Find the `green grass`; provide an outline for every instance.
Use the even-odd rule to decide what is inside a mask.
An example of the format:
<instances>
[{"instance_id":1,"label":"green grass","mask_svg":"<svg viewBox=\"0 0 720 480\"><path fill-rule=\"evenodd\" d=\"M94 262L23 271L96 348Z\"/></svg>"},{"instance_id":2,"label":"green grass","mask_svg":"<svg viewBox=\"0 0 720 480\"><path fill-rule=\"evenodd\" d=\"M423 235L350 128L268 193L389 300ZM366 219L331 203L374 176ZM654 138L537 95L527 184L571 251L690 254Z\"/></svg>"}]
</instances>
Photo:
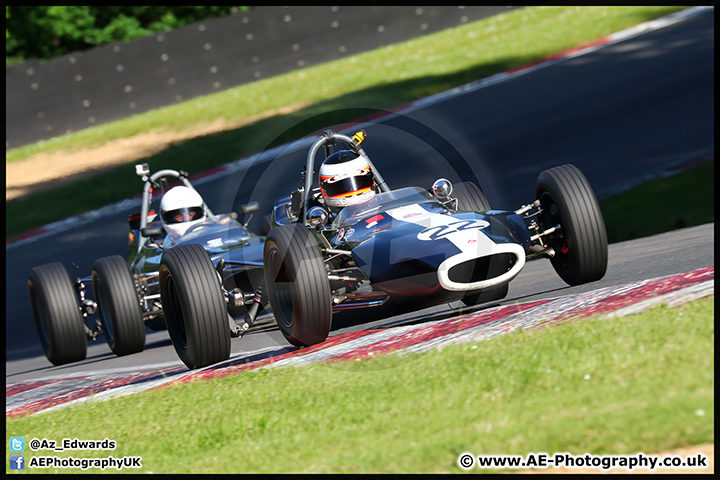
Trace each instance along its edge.
<instances>
[{"instance_id":1,"label":"green grass","mask_svg":"<svg viewBox=\"0 0 720 480\"><path fill-rule=\"evenodd\" d=\"M389 355L362 361L262 370L221 379L178 385L108 401L83 404L35 416L6 420L6 441L11 436L56 439L68 438L116 440L116 451L71 452L76 457L142 455L144 473L267 473L336 473L461 472L456 463L459 453L524 455L529 452L615 454L652 453L714 441L714 301L710 297L678 308L660 306L638 315L609 320L590 319L546 328L517 332L485 342L454 345L423 354ZM51 454L68 457L70 452Z\"/></svg>"},{"instance_id":2,"label":"green grass","mask_svg":"<svg viewBox=\"0 0 720 480\"><path fill-rule=\"evenodd\" d=\"M291 141L335 124L353 120L377 109L387 109L536 60L686 7L528 7L413 40L260 81L50 140L8 151L6 162L18 161L40 152L72 151L101 145L110 140L130 137L146 131L180 130L222 118L233 122L288 106L311 104L293 113L273 116L244 127L182 142L161 153L145 159L154 168L181 168L193 174L251 155L271 146ZM131 167L121 166L100 173L90 180L81 181L67 187L6 202L6 239L25 231L138 194L137 179ZM92 196L76 194L85 191L95 192Z\"/></svg>"},{"instance_id":3,"label":"green grass","mask_svg":"<svg viewBox=\"0 0 720 480\"><path fill-rule=\"evenodd\" d=\"M714 161L691 168L669 177L653 180L624 192L613 195L600 201L600 205L606 225L609 243L613 243L652 235L672 230L714 222Z\"/></svg>"}]
</instances>

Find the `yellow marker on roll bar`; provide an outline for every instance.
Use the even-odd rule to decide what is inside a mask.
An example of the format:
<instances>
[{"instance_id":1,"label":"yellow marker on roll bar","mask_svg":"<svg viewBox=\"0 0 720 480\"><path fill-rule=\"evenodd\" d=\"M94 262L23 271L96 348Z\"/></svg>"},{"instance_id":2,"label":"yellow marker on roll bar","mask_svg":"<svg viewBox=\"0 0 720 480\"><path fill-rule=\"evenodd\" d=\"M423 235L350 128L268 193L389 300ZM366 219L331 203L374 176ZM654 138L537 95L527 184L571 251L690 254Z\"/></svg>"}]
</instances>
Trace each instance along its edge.
<instances>
[{"instance_id":1,"label":"yellow marker on roll bar","mask_svg":"<svg viewBox=\"0 0 720 480\"><path fill-rule=\"evenodd\" d=\"M361 130L354 134L352 138L358 145L366 138L366 133L364 130Z\"/></svg>"}]
</instances>

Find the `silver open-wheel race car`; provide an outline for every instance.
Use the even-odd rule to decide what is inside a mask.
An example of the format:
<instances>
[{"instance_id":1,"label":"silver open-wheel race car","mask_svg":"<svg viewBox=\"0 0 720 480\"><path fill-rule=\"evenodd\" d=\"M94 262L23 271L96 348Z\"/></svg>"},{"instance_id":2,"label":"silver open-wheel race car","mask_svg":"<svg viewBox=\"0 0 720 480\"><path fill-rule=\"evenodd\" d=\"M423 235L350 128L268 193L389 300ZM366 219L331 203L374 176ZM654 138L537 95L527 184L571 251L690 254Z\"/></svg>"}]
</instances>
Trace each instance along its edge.
<instances>
[{"instance_id":1,"label":"silver open-wheel race car","mask_svg":"<svg viewBox=\"0 0 720 480\"><path fill-rule=\"evenodd\" d=\"M154 330L167 329L179 357L191 369L216 363L229 357L231 336L240 337L252 324L262 307L257 289L262 282L262 261L264 238L250 232L245 224L239 223L237 213L214 215L203 202L204 218L181 233L165 232L157 213L151 210L153 191L159 189L165 194L171 181L194 190L185 172L166 169L150 175L148 164L136 165L136 172L144 182L141 212L128 218L130 226L128 260L116 254L96 260L90 275L72 282L66 269L60 262L34 267L29 273L28 288L33 316L43 350L52 364L60 365L85 359L87 354L87 340L103 335L112 351L119 356L141 352L145 346L145 325ZM240 214L248 214L258 210L258 203L254 202L239 208ZM85 297L87 283L91 283L94 300ZM97 312L94 324L89 318Z\"/></svg>"},{"instance_id":2,"label":"silver open-wheel race car","mask_svg":"<svg viewBox=\"0 0 720 480\"><path fill-rule=\"evenodd\" d=\"M334 311L377 306L389 302L414 308L457 300L469 305L502 299L507 295L509 282L518 275L527 260L547 256L558 274L569 286L600 280L606 272L608 256L606 231L597 199L584 175L573 165L562 165L542 172L536 181L535 200L513 212L493 210L477 184L465 182L454 185L444 179L437 180L429 191L418 186L391 190L359 144L365 139L365 132L359 132L351 138L328 130L312 146L307 155L303 187L276 201L272 214L272 228L267 235L264 251L265 287L276 322L289 342L294 345L310 345L325 341L329 333ZM327 193L313 184L315 158L322 147L326 158L343 149L365 159L374 177L374 194L369 200L339 208L327 204Z\"/></svg>"}]
</instances>

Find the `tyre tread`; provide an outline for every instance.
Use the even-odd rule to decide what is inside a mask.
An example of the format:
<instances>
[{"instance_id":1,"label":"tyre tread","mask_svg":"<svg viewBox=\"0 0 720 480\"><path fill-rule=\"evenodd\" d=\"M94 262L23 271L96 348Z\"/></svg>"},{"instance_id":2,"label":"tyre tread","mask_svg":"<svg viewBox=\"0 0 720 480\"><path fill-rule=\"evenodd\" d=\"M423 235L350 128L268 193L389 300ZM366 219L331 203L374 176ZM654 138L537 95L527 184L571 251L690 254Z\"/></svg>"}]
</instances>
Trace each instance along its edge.
<instances>
[{"instance_id":1,"label":"tyre tread","mask_svg":"<svg viewBox=\"0 0 720 480\"><path fill-rule=\"evenodd\" d=\"M266 254L275 245L281 254L283 259L288 258L299 261L299 265L291 265L291 273L295 274L294 284L304 286L293 289L293 294L297 296L293 301L293 324L289 329L279 320L278 325L289 342L295 345L310 345L322 342L327 338L331 324L332 312L330 300L330 290L323 259L314 238L304 225L290 224L274 228L269 232L266 242ZM270 287L274 280L270 276L270 272L266 268L266 284Z\"/></svg>"},{"instance_id":2,"label":"tyre tread","mask_svg":"<svg viewBox=\"0 0 720 480\"><path fill-rule=\"evenodd\" d=\"M566 164L546 170L539 175L536 190L536 199L545 191L552 192L551 196L560 209L564 211L563 225L566 232L574 232L573 236L568 234L567 241L569 250L568 265L564 266L555 258L551 260L557 272L565 282L571 285L577 285L601 279L606 273L608 256L606 231L598 201L587 179L578 168L570 164Z\"/></svg>"},{"instance_id":3,"label":"tyre tread","mask_svg":"<svg viewBox=\"0 0 720 480\"><path fill-rule=\"evenodd\" d=\"M63 265L58 262L35 267L31 270L28 281L28 285L36 328L41 339L42 346L49 361L57 366L78 361L85 360L87 353L87 338L85 332L84 323L74 289L67 271ZM33 296L30 292L33 287L35 292L35 301L39 303L45 302L47 310L47 320L49 324L45 326L48 336L47 340L43 338L39 324L42 320L38 317L37 309L41 306L33 303Z\"/></svg>"},{"instance_id":4,"label":"tyre tread","mask_svg":"<svg viewBox=\"0 0 720 480\"><path fill-rule=\"evenodd\" d=\"M227 320L228 315L219 285L216 271L205 249L197 244L180 245L165 252L161 261L161 271L165 270L171 274L176 285L186 319L185 324L188 345L184 348L173 340L173 344L181 360L191 369L207 366L228 359L230 354L230 334ZM166 322L175 321L166 313ZM161 283L164 278L161 272ZM171 330L170 324L167 330Z\"/></svg>"},{"instance_id":5,"label":"tyre tread","mask_svg":"<svg viewBox=\"0 0 720 480\"><path fill-rule=\"evenodd\" d=\"M111 292L108 300L111 312L100 312L104 315L115 315L115 321L109 318L102 321L113 321L113 340L106 335L106 339L111 349L116 355L121 356L140 352L144 350L145 342L145 328L142 313L133 281L127 262L119 255L99 258L95 263L93 270L93 288L96 300L99 298L95 279L99 278L105 287L106 293Z\"/></svg>"},{"instance_id":6,"label":"tyre tread","mask_svg":"<svg viewBox=\"0 0 720 480\"><path fill-rule=\"evenodd\" d=\"M486 211L491 209L490 204L486 197L479 187L474 182L462 182L453 186L453 190L451 196L458 199L458 210Z\"/></svg>"}]
</instances>

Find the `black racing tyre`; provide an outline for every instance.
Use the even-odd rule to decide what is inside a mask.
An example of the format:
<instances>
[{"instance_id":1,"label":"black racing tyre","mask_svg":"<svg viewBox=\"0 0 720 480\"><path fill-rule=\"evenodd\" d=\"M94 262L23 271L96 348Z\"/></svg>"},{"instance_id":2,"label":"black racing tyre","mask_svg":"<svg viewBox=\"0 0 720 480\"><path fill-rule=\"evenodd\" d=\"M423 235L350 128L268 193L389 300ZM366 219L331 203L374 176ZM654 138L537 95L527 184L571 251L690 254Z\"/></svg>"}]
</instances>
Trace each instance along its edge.
<instances>
[{"instance_id":1,"label":"black racing tyre","mask_svg":"<svg viewBox=\"0 0 720 480\"><path fill-rule=\"evenodd\" d=\"M452 186L451 197L456 198L458 201L457 210L486 211L491 209L489 202L478 186L472 182L462 182Z\"/></svg>"},{"instance_id":2,"label":"black racing tyre","mask_svg":"<svg viewBox=\"0 0 720 480\"><path fill-rule=\"evenodd\" d=\"M143 321L142 312L132 276L128 264L121 256L116 255L97 259L92 270L92 284L95 300L98 306L98 312L105 338L111 350L118 356L122 356L143 351L145 344L145 326Z\"/></svg>"},{"instance_id":3,"label":"black racing tyre","mask_svg":"<svg viewBox=\"0 0 720 480\"><path fill-rule=\"evenodd\" d=\"M261 220L259 230L259 234L262 236L267 236L267 235L272 228L272 218L271 214L266 214L268 215L263 216Z\"/></svg>"},{"instance_id":4,"label":"black racing tyre","mask_svg":"<svg viewBox=\"0 0 720 480\"><path fill-rule=\"evenodd\" d=\"M301 224L290 224L273 228L267 236L264 249L264 273L269 301L277 323L283 334L290 343L297 346L305 346L321 343L328 337L332 321L331 295L327 271L317 242L308 228Z\"/></svg>"},{"instance_id":5,"label":"black racing tyre","mask_svg":"<svg viewBox=\"0 0 720 480\"><path fill-rule=\"evenodd\" d=\"M596 197L587 179L577 167L567 164L544 171L539 175L536 185L536 199L540 200L540 205L543 212L540 219L542 230L561 224L560 234L547 237L547 242L555 251L555 256L551 258L551 263L558 274L568 285L578 285L598 280L604 276L607 269L608 257L608 245L606 231L601 211Z\"/></svg>"},{"instance_id":6,"label":"black racing tyre","mask_svg":"<svg viewBox=\"0 0 720 480\"><path fill-rule=\"evenodd\" d=\"M159 269L159 279L163 311L169 335L179 357L188 368L193 369L204 367L228 359L230 355L230 333L227 310L220 286L220 280L208 254L203 247L197 244L189 244L175 247L163 253Z\"/></svg>"},{"instance_id":7,"label":"black racing tyre","mask_svg":"<svg viewBox=\"0 0 720 480\"><path fill-rule=\"evenodd\" d=\"M507 296L509 288L509 282L504 284L486 288L477 293L474 293L461 299L462 302L467 306L471 306L503 299Z\"/></svg>"},{"instance_id":8,"label":"black racing tyre","mask_svg":"<svg viewBox=\"0 0 720 480\"><path fill-rule=\"evenodd\" d=\"M77 295L66 269L59 263L51 263L31 269L28 280L28 290L34 321L42 347L49 361L57 366L73 362L84 360L87 354L87 337L83 318L81 313Z\"/></svg>"}]
</instances>

